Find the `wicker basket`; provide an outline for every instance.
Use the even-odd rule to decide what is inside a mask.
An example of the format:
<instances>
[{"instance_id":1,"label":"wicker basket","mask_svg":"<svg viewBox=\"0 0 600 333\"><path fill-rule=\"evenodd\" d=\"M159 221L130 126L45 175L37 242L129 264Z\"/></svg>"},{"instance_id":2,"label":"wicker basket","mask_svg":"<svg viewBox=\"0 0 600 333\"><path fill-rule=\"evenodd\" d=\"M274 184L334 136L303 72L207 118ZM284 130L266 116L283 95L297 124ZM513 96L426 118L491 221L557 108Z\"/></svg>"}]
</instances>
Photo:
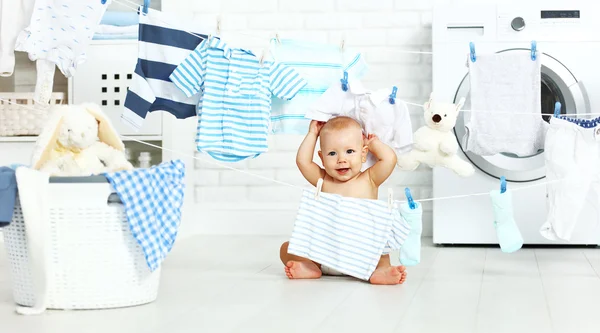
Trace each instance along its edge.
<instances>
[{"instance_id":1,"label":"wicker basket","mask_svg":"<svg viewBox=\"0 0 600 333\"><path fill-rule=\"evenodd\" d=\"M39 135L48 116L48 107L38 107L33 100L34 93L0 93L0 136L35 136ZM50 104L66 104L66 98L64 93L53 93L51 96ZM24 105L28 107L20 107Z\"/></svg>"},{"instance_id":2,"label":"wicker basket","mask_svg":"<svg viewBox=\"0 0 600 333\"><path fill-rule=\"evenodd\" d=\"M64 183L70 178L51 178L49 191L50 221L49 247L48 288L47 309L95 309L114 308L138 305L154 301L157 297L160 275L160 268L150 273L142 250L131 233L123 207L104 177L80 177L69 179L91 179L97 183ZM11 224L4 229L4 238L11 271L14 300L18 305L33 306L35 301L28 257L28 249L22 211L17 200Z\"/></svg>"}]
</instances>

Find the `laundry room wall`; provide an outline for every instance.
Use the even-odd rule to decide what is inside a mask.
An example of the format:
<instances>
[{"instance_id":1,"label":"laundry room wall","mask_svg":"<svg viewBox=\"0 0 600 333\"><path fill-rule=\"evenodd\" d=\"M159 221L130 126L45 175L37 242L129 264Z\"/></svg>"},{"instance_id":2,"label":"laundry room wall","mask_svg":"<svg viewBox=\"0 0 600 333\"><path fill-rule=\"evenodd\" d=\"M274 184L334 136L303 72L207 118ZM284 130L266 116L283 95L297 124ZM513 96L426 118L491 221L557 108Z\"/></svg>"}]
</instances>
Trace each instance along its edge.
<instances>
[{"instance_id":1,"label":"laundry room wall","mask_svg":"<svg viewBox=\"0 0 600 333\"><path fill-rule=\"evenodd\" d=\"M372 90L397 85L399 98L416 103L424 103L431 93L431 54L405 54L404 50L431 51L431 0L410 1L406 0L307 0L301 1L279 0L195 0L162 0L162 9L179 17L205 23L209 29L216 29L217 16L221 18L221 28L223 39L263 53L269 38L278 33L281 38L293 38L339 45L344 38L346 47L356 49L364 54L370 67L363 83ZM300 197L300 190L248 176L244 174L196 161L190 186L194 186L195 215L192 221L186 220L187 226L203 233L290 233ZM232 165L237 168L284 182L303 186L307 184L295 165L295 155L303 136L278 136L270 137L269 152L257 158ZM404 188L409 186L415 198L426 198L432 195L432 177L430 168L423 167L413 172L395 171L392 176L381 188L380 197L385 199L388 187L393 187L396 199L404 199ZM431 235L432 206L430 202L424 204L424 235ZM423 124L420 108L411 107L413 131ZM189 141L194 137L188 134Z\"/></svg>"}]
</instances>

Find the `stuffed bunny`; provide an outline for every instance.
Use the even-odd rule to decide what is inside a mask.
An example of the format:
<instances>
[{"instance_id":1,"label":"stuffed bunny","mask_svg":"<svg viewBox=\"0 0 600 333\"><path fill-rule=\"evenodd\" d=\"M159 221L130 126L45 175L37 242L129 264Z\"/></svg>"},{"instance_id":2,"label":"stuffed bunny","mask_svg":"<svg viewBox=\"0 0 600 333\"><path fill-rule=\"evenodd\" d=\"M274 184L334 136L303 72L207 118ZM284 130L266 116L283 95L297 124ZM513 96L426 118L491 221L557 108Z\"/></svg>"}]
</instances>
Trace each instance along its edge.
<instances>
[{"instance_id":1,"label":"stuffed bunny","mask_svg":"<svg viewBox=\"0 0 600 333\"><path fill-rule=\"evenodd\" d=\"M134 169L125 157L123 143L109 121L97 105L89 103L78 105L57 105L52 109L48 124L44 128L37 141L32 164L34 169L47 173L52 176L87 176L116 171Z\"/></svg>"},{"instance_id":2,"label":"stuffed bunny","mask_svg":"<svg viewBox=\"0 0 600 333\"><path fill-rule=\"evenodd\" d=\"M429 165L430 167L439 166L449 168L459 175L464 177L471 176L474 172L473 166L456 155L458 144L456 138L452 132L459 113L465 101L463 97L457 105L449 103L434 103L432 93L428 102L424 103L424 116L426 125L418 129L414 134L414 143L413 150L406 154L399 156L397 163L400 169L410 171L414 170L422 163Z\"/></svg>"}]
</instances>

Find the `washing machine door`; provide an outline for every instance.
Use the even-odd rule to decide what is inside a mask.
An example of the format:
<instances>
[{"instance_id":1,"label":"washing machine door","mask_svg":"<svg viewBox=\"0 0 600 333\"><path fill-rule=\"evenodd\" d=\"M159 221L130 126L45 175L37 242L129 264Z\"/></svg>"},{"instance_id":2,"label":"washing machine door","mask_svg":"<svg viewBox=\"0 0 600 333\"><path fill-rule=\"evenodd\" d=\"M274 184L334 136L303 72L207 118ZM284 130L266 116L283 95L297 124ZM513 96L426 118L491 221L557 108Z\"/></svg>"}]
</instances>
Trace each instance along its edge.
<instances>
[{"instance_id":1,"label":"washing machine door","mask_svg":"<svg viewBox=\"0 0 600 333\"><path fill-rule=\"evenodd\" d=\"M544 120L548 122L554 112L554 106L556 101L560 102L562 106L561 114L572 113L584 114L590 112L589 99L584 87L563 64L551 56L544 53L541 70L541 108ZM465 127L470 117L470 112L461 112L455 127L455 134L461 148L469 160L484 173L497 178L505 176L507 180L517 182L527 182L537 180L545 177L545 166L543 150L531 156L521 157L508 153L501 153L491 156L480 156L469 151L465 152L462 146L463 138L466 134ZM463 109L471 109L469 96L470 84L468 73L463 79L456 92L454 102L456 103L463 97L467 98ZM527 49L508 49L499 52L531 52Z\"/></svg>"}]
</instances>

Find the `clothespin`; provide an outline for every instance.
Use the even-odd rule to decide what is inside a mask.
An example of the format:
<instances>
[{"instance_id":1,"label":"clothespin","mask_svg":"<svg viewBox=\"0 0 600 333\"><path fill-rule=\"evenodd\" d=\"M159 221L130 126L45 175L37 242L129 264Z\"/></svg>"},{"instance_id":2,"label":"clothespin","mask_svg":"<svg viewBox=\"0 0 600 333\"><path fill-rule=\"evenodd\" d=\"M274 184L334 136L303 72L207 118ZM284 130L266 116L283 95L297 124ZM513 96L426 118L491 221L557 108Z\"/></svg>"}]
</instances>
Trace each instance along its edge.
<instances>
[{"instance_id":1,"label":"clothespin","mask_svg":"<svg viewBox=\"0 0 600 333\"><path fill-rule=\"evenodd\" d=\"M276 33L275 36L276 40L278 44L281 44L281 41L278 33Z\"/></svg>"},{"instance_id":2,"label":"clothespin","mask_svg":"<svg viewBox=\"0 0 600 333\"><path fill-rule=\"evenodd\" d=\"M216 28L216 32L217 36L220 36L221 34L221 15L218 15L217 18Z\"/></svg>"},{"instance_id":3,"label":"clothespin","mask_svg":"<svg viewBox=\"0 0 600 333\"><path fill-rule=\"evenodd\" d=\"M342 90L344 91L348 91L348 85L349 87L348 78L348 74L345 70L344 73L343 79L340 80L342 85Z\"/></svg>"},{"instance_id":4,"label":"clothespin","mask_svg":"<svg viewBox=\"0 0 600 333\"><path fill-rule=\"evenodd\" d=\"M561 103L557 101L555 104L554 113L554 117L557 118L560 116L561 112Z\"/></svg>"},{"instance_id":5,"label":"clothespin","mask_svg":"<svg viewBox=\"0 0 600 333\"><path fill-rule=\"evenodd\" d=\"M472 62L475 62L476 60L475 46L473 42L470 42L469 47L470 45L470 58Z\"/></svg>"},{"instance_id":6,"label":"clothespin","mask_svg":"<svg viewBox=\"0 0 600 333\"><path fill-rule=\"evenodd\" d=\"M506 183L506 178L503 176L501 176L500 179L500 193L505 193L506 191L507 184Z\"/></svg>"},{"instance_id":7,"label":"clothespin","mask_svg":"<svg viewBox=\"0 0 600 333\"><path fill-rule=\"evenodd\" d=\"M392 92L389 97L389 100L390 104L395 104L396 95L398 90L396 86L393 86Z\"/></svg>"},{"instance_id":8,"label":"clothespin","mask_svg":"<svg viewBox=\"0 0 600 333\"><path fill-rule=\"evenodd\" d=\"M315 200L317 200L319 199L322 188L323 183L323 179L321 178L319 178L317 183L315 195Z\"/></svg>"},{"instance_id":9,"label":"clothespin","mask_svg":"<svg viewBox=\"0 0 600 333\"><path fill-rule=\"evenodd\" d=\"M101 0L101 4L106 4L106 1L108 0Z\"/></svg>"},{"instance_id":10,"label":"clothespin","mask_svg":"<svg viewBox=\"0 0 600 333\"><path fill-rule=\"evenodd\" d=\"M531 58L534 62L536 60L537 56L537 42L535 41L531 41Z\"/></svg>"},{"instance_id":11,"label":"clothespin","mask_svg":"<svg viewBox=\"0 0 600 333\"><path fill-rule=\"evenodd\" d=\"M393 199L393 190L392 188L388 188L388 206L390 210L393 209L394 200Z\"/></svg>"},{"instance_id":12,"label":"clothespin","mask_svg":"<svg viewBox=\"0 0 600 333\"><path fill-rule=\"evenodd\" d=\"M148 10L151 0L144 0L143 8L143 12L144 14L148 14Z\"/></svg>"},{"instance_id":13,"label":"clothespin","mask_svg":"<svg viewBox=\"0 0 600 333\"><path fill-rule=\"evenodd\" d=\"M416 209L416 205L413 199L409 188L405 188L405 194L408 201L408 202L410 209Z\"/></svg>"}]
</instances>

